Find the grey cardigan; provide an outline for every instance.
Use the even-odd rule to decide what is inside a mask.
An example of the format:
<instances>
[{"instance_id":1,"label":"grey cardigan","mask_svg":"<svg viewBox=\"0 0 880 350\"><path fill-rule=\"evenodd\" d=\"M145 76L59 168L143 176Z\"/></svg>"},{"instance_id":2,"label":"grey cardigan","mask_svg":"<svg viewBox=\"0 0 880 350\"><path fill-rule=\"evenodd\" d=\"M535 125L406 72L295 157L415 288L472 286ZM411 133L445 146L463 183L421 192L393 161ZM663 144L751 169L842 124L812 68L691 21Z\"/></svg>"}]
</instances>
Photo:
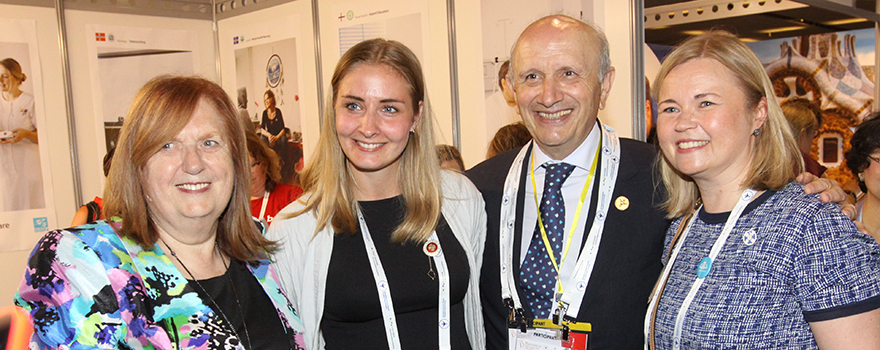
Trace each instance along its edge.
<instances>
[{"instance_id":1,"label":"grey cardigan","mask_svg":"<svg viewBox=\"0 0 880 350\"><path fill-rule=\"evenodd\" d=\"M280 242L280 248L273 258L283 287L290 297L295 309L299 311L304 328L304 342L309 350L324 349L324 341L319 328L323 314L326 282L333 244L333 230L328 226L315 234L317 222L313 213L307 213L294 218L281 219L285 215L302 210L303 206L298 200L283 209L269 228L268 238ZM442 187L442 205L441 212L467 255L470 272L470 279L464 302L466 328L472 349L477 350L485 349L485 332L479 292L479 279L486 232L486 217L484 203L481 195L473 184L462 175L448 171L441 171Z\"/></svg>"}]
</instances>

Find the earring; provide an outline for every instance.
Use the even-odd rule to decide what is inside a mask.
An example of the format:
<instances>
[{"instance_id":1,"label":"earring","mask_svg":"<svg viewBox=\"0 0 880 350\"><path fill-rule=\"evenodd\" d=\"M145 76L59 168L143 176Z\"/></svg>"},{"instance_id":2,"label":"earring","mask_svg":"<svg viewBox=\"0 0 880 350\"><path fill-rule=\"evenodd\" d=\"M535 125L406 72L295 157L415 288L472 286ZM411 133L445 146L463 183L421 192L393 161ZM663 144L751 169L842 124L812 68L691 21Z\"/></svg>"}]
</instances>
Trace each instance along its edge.
<instances>
[{"instance_id":1,"label":"earring","mask_svg":"<svg viewBox=\"0 0 880 350\"><path fill-rule=\"evenodd\" d=\"M865 181L865 177L863 172L862 172L858 174L859 181L863 182Z\"/></svg>"},{"instance_id":2,"label":"earring","mask_svg":"<svg viewBox=\"0 0 880 350\"><path fill-rule=\"evenodd\" d=\"M414 133L414 129L412 127L409 132L412 133Z\"/></svg>"},{"instance_id":3,"label":"earring","mask_svg":"<svg viewBox=\"0 0 880 350\"><path fill-rule=\"evenodd\" d=\"M761 131L760 129L753 129L755 130L751 133L755 136L756 136L760 135Z\"/></svg>"}]
</instances>

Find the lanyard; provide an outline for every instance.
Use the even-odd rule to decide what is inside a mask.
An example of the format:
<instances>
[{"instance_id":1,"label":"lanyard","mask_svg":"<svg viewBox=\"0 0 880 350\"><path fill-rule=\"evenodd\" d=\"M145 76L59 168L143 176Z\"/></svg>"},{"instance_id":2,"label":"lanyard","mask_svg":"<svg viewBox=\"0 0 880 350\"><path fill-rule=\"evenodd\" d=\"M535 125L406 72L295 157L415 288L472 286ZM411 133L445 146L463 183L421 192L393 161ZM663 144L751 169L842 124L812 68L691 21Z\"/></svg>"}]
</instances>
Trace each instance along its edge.
<instances>
[{"instance_id":1,"label":"lanyard","mask_svg":"<svg viewBox=\"0 0 880 350\"><path fill-rule=\"evenodd\" d=\"M265 214L267 206L269 195L270 195L268 191L264 191L264 195L263 197L261 210L258 218L262 220L263 219L265 219Z\"/></svg>"},{"instance_id":2,"label":"lanyard","mask_svg":"<svg viewBox=\"0 0 880 350\"><path fill-rule=\"evenodd\" d=\"M566 284L572 287L569 293L563 293L560 298L558 312L572 319L576 318L579 311L593 270L604 229L605 221L610 206L619 168L620 154L619 139L613 129L606 127L607 141L601 145L604 156L602 162L601 180L597 200L597 207L593 224L591 226L586 243L578 260L574 272Z\"/></svg>"},{"instance_id":3,"label":"lanyard","mask_svg":"<svg viewBox=\"0 0 880 350\"><path fill-rule=\"evenodd\" d=\"M696 278L677 313L673 335L673 350L680 349L681 345L682 326L687 312L697 292L712 268L713 264L724 245L742 213L755 196L756 191L752 189L747 189L742 194L736 205L730 213L722 229L721 233L713 245L708 256L703 258L698 265ZM675 261L695 220L696 215L687 223L681 222L680 225L687 225L679 240L680 244L674 247L661 276L659 284L652 293L648 310L653 310L658 301L660 286L666 284ZM649 311L646 316L645 326L646 350L649 343L650 337L655 337L650 332L650 325L653 311Z\"/></svg>"},{"instance_id":4,"label":"lanyard","mask_svg":"<svg viewBox=\"0 0 880 350\"><path fill-rule=\"evenodd\" d=\"M577 224L580 218L580 214L597 166L601 147L597 147L595 155L589 171L587 179L583 187L576 210L574 220L571 224L569 232L565 241L565 245L561 257L561 261L557 263L553 249L550 243L541 217L539 201L534 172L534 166L535 152L532 153L530 159L530 174L534 197L536 207L538 211L538 224L543 242L552 264L558 276L560 276L560 266L565 260L571 244L572 237L577 228ZM557 277L557 290L560 295L564 292L563 285ZM600 134L600 146L601 144L601 132Z\"/></svg>"},{"instance_id":5,"label":"lanyard","mask_svg":"<svg viewBox=\"0 0 880 350\"><path fill-rule=\"evenodd\" d=\"M361 211L358 209L358 218L369 261L376 284L385 327L389 350L400 350L401 348L391 293L385 272ZM441 247L432 259L437 268L439 296L438 301L438 316L439 350L445 350L451 349L450 330L450 296L449 274L445 256ZM435 230L429 238L429 242L435 242L439 248L439 240Z\"/></svg>"},{"instance_id":6,"label":"lanyard","mask_svg":"<svg viewBox=\"0 0 880 350\"><path fill-rule=\"evenodd\" d=\"M602 152L601 179L596 212L587 243L583 246L572 278L565 284L570 293L561 294L561 307L569 317L576 318L595 262L608 209L616 180L620 157L619 140L615 131L609 126L601 125L599 131L603 133L599 148ZM505 182L500 211L499 237L500 241L500 262L502 297L511 302L514 309L521 309L522 305L516 292L517 282L513 275L513 263L517 263L520 259L513 260L513 241L515 236L516 204L523 162L534 146L534 141L520 151L510 168Z\"/></svg>"}]
</instances>

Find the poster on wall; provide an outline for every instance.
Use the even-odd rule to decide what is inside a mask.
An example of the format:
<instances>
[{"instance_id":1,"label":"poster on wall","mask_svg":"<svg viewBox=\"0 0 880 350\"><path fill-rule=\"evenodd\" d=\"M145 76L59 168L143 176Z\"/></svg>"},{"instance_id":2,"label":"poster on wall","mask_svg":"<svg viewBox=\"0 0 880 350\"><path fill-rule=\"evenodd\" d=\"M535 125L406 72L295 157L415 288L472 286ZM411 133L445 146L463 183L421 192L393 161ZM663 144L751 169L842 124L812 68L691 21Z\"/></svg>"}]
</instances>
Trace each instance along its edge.
<instances>
[{"instance_id":1,"label":"poster on wall","mask_svg":"<svg viewBox=\"0 0 880 350\"><path fill-rule=\"evenodd\" d=\"M45 126L47 126L42 89L41 67L36 37L35 20L0 20L0 252L31 249L36 238L50 227L55 227L54 207L48 198L54 198L50 178L51 172L47 154ZM65 116L53 116L61 121Z\"/></svg>"},{"instance_id":2,"label":"poster on wall","mask_svg":"<svg viewBox=\"0 0 880 350\"><path fill-rule=\"evenodd\" d=\"M856 127L872 110L874 99L874 80L875 29L865 29L747 43L762 62L773 83L777 97L783 106L797 100L817 107L821 112L817 130L806 137L814 136L809 149L802 149L803 153L808 156L807 163L817 163L825 168L823 175L838 181L844 189L857 193L859 189L854 174L845 166L844 155L850 148L849 142Z\"/></svg>"},{"instance_id":3,"label":"poster on wall","mask_svg":"<svg viewBox=\"0 0 880 350\"><path fill-rule=\"evenodd\" d=\"M349 48L362 41L374 38L381 38L398 41L405 45L414 52L422 65L425 75L430 76L431 65L430 60L431 55L429 43L428 1L359 1L333 5L333 10L326 16L334 18L323 18L321 22L333 28L335 35L329 39L336 50L323 57L325 68L333 69L339 59Z\"/></svg>"},{"instance_id":4,"label":"poster on wall","mask_svg":"<svg viewBox=\"0 0 880 350\"><path fill-rule=\"evenodd\" d=\"M169 30L163 29L100 25L87 25L88 37L89 62L91 70L91 79L97 134L105 136L103 144L98 143L98 154L103 155L110 149L114 147L125 115L138 90L153 77L166 74L181 75L193 75L199 58L196 32L187 30Z\"/></svg>"},{"instance_id":5,"label":"poster on wall","mask_svg":"<svg viewBox=\"0 0 880 350\"><path fill-rule=\"evenodd\" d=\"M276 153L280 161L280 182L291 185L299 185L298 173L304 164L302 137L302 111L304 106L300 99L302 55L298 43L301 39L296 26L290 24L299 22L299 15L295 15L247 26L239 26L231 30L221 29L221 40L227 40L234 55L234 82L225 82L226 85L234 84L235 95L232 100L237 103L241 117L249 123L262 141Z\"/></svg>"}]
</instances>

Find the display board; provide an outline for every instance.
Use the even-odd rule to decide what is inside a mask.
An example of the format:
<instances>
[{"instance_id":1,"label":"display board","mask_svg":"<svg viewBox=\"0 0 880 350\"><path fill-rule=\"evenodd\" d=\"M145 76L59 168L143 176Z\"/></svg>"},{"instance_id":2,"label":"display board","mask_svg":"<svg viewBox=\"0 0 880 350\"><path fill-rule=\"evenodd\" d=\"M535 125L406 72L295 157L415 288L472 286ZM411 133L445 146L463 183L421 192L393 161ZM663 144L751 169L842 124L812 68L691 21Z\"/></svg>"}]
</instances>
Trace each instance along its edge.
<instances>
[{"instance_id":1,"label":"display board","mask_svg":"<svg viewBox=\"0 0 880 350\"><path fill-rule=\"evenodd\" d=\"M47 136L43 132L48 126L43 88L42 72L36 32L36 20L23 20L0 19L0 82L0 166L0 233L10 233L0 235L0 251L10 251L31 249L36 237L55 225L56 220L53 202L53 187L51 181L43 181L51 178L52 171L48 156Z\"/></svg>"},{"instance_id":2,"label":"display board","mask_svg":"<svg viewBox=\"0 0 880 350\"><path fill-rule=\"evenodd\" d=\"M446 20L446 2L441 0L381 0L356 1L344 0L320 1L319 7L322 60L325 97L330 78L340 57L348 48L361 41L374 38L382 38L399 41L411 49L419 59L425 76L429 99L435 118L435 141L439 144L453 144L448 35Z\"/></svg>"},{"instance_id":3,"label":"display board","mask_svg":"<svg viewBox=\"0 0 880 350\"><path fill-rule=\"evenodd\" d=\"M193 30L177 30L143 27L133 27L94 24L86 26L86 45L88 49L92 91L98 92L92 95L97 134L104 136L104 147L99 147L98 154L103 154L115 146L123 120L138 90L148 81L156 76L165 74L180 75L191 75L195 73L200 54L197 43L198 36Z\"/></svg>"},{"instance_id":4,"label":"display board","mask_svg":"<svg viewBox=\"0 0 880 350\"><path fill-rule=\"evenodd\" d=\"M319 131L319 109L314 52L314 35L310 5L303 1L298 1L218 21L222 84L239 108L240 114L252 124L255 131L262 135L282 159L282 182L295 183L295 169L301 168L304 156L309 154L316 141ZM273 96L276 118L282 120L285 130L277 142L269 142L269 127L263 120L268 117L269 96Z\"/></svg>"}]
</instances>

